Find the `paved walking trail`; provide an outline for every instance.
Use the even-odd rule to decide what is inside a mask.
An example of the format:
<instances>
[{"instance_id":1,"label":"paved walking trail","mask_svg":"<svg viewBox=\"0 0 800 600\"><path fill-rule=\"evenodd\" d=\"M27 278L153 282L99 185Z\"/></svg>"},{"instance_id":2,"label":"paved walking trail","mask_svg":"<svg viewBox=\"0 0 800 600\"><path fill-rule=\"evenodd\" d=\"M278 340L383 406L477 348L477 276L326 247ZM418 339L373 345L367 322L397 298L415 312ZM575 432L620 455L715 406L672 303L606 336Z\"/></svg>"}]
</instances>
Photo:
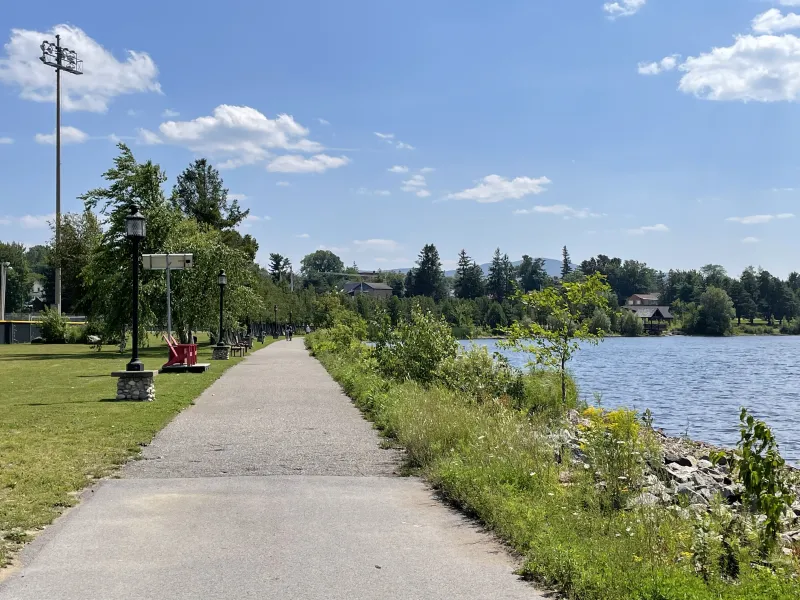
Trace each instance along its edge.
<instances>
[{"instance_id":1,"label":"paved walking trail","mask_svg":"<svg viewBox=\"0 0 800 600\"><path fill-rule=\"evenodd\" d=\"M378 436L319 363L309 356L301 340L281 341L255 353L223 375L165 429L143 453L143 460L128 464L121 479L104 481L83 503L50 526L22 555L23 568L0 585L0 600L282 599L540 599L535 590L512 574L516 565L502 548L465 519L436 500L419 479L397 477L398 453L380 448Z\"/></svg>"}]
</instances>

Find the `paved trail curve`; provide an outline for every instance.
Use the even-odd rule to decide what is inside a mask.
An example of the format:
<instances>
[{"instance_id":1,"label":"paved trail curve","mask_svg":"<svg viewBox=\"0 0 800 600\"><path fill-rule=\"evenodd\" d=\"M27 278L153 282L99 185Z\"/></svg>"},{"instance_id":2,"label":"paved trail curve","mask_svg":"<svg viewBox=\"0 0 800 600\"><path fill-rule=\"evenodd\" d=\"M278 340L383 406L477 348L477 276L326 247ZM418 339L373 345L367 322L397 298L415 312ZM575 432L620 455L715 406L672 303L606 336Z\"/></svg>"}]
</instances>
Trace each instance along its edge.
<instances>
[{"instance_id":1,"label":"paved trail curve","mask_svg":"<svg viewBox=\"0 0 800 600\"><path fill-rule=\"evenodd\" d=\"M120 478L101 483L85 502L56 522L22 553L23 567L0 585L0 600L259 599L344 599L351 600L404 599L541 599L536 590L512 574L516 566L505 550L461 516L439 503L419 479L396 477L400 456L394 451L380 449L377 435L318 362L308 355L301 340L271 344L228 371L156 437L143 453L143 460L128 464Z\"/></svg>"}]
</instances>

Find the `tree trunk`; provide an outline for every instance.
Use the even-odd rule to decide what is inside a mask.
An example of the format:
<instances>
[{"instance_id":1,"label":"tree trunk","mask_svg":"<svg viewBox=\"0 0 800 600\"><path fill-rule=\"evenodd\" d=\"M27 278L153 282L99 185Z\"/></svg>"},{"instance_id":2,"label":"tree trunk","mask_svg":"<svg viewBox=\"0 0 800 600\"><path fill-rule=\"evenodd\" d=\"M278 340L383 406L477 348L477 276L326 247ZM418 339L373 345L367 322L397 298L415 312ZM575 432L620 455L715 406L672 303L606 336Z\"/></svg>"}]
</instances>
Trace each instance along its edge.
<instances>
[{"instance_id":1,"label":"tree trunk","mask_svg":"<svg viewBox=\"0 0 800 600\"><path fill-rule=\"evenodd\" d=\"M562 401L562 405L566 406L566 388L565 365L565 360L562 355L561 362L561 381Z\"/></svg>"}]
</instances>

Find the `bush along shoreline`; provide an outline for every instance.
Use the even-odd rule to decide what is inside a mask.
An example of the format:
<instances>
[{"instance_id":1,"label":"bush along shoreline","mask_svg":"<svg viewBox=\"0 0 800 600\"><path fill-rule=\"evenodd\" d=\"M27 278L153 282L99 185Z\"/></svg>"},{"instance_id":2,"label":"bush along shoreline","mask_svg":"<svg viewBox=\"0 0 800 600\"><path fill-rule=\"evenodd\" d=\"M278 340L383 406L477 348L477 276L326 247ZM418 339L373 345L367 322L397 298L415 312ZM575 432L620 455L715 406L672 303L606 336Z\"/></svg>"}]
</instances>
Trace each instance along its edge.
<instances>
[{"instance_id":1,"label":"bush along shoreline","mask_svg":"<svg viewBox=\"0 0 800 600\"><path fill-rule=\"evenodd\" d=\"M446 322L416 308L408 321L392 327L386 315L368 325L351 311L331 305L326 328L307 336L306 345L382 433L405 449L409 468L424 477L444 499L481 521L523 557L520 573L571 598L585 600L795 600L800 597L800 506L796 501L798 478L782 461L768 427L745 412L742 416L742 443L729 453L697 443L667 437L653 428L651 418L626 410L609 411L580 405L574 383L550 368L519 372L483 348L460 350ZM368 332L375 345L364 345Z\"/></svg>"}]
</instances>

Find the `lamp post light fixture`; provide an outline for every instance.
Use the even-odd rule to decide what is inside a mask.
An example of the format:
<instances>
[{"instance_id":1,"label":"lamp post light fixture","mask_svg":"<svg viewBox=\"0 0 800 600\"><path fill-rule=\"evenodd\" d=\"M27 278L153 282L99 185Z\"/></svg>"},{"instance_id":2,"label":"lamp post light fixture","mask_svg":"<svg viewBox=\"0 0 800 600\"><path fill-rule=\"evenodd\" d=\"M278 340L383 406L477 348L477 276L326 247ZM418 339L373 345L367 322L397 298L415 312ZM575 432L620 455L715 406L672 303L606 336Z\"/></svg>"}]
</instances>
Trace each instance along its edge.
<instances>
[{"instance_id":1,"label":"lamp post light fixture","mask_svg":"<svg viewBox=\"0 0 800 600\"><path fill-rule=\"evenodd\" d=\"M227 283L227 277L224 270L220 270L218 277L218 282L220 290L219 311L219 334L217 346L224 346L223 337L223 320L224 298L224 290Z\"/></svg>"},{"instance_id":2,"label":"lamp post light fixture","mask_svg":"<svg viewBox=\"0 0 800 600\"><path fill-rule=\"evenodd\" d=\"M5 320L6 297L7 279L7 272L14 269L10 266L10 262L0 262L0 320Z\"/></svg>"},{"instance_id":3,"label":"lamp post light fixture","mask_svg":"<svg viewBox=\"0 0 800 600\"><path fill-rule=\"evenodd\" d=\"M139 341L138 337L139 331L139 242L146 237L146 224L145 217L140 213L137 204L131 204L130 212L125 221L127 238L132 241L132 275L133 279L132 292L132 357L126 367L126 371L144 371L144 366L139 357Z\"/></svg>"},{"instance_id":4,"label":"lamp post light fixture","mask_svg":"<svg viewBox=\"0 0 800 600\"><path fill-rule=\"evenodd\" d=\"M43 41L40 47L42 54L39 58L42 63L55 69L56 73L56 203L56 217L55 246L57 251L60 245L61 221L61 104L61 70L76 75L83 75L83 64L76 52L61 45L60 35L55 35L56 42ZM59 314L61 314L61 267L57 263L55 271L55 303Z\"/></svg>"}]
</instances>

